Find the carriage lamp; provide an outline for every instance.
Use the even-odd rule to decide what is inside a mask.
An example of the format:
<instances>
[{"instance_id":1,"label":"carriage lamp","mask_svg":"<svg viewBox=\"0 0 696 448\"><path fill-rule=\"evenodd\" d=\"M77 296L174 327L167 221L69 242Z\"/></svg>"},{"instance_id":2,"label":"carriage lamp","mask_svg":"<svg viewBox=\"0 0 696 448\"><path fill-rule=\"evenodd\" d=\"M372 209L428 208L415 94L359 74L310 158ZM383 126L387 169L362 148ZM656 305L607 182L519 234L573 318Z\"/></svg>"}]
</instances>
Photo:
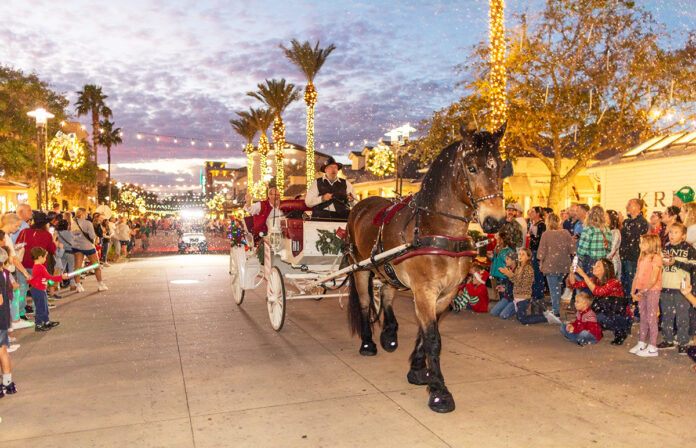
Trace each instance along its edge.
<instances>
[{"instance_id":1,"label":"carriage lamp","mask_svg":"<svg viewBox=\"0 0 696 448\"><path fill-rule=\"evenodd\" d=\"M272 251L277 254L280 251L282 243L282 236L280 230L276 228L272 228L269 234L269 241Z\"/></svg>"}]
</instances>

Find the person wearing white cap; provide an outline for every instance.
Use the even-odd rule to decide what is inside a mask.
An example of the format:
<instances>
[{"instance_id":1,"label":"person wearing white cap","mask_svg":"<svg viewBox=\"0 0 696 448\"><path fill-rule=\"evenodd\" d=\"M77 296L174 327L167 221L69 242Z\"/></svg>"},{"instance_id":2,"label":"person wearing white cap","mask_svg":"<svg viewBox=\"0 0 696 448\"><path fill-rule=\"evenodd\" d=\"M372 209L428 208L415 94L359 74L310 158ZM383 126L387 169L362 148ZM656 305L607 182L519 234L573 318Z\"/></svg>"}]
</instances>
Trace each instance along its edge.
<instances>
[{"instance_id":1,"label":"person wearing white cap","mask_svg":"<svg viewBox=\"0 0 696 448\"><path fill-rule=\"evenodd\" d=\"M522 237L521 241L517 241L517 245L516 249L520 248L525 247L526 243L527 233L527 223L525 219L521 216L523 212L522 206L516 202L512 202L507 204L506 209L506 221L515 221L520 227L522 233Z\"/></svg>"}]
</instances>

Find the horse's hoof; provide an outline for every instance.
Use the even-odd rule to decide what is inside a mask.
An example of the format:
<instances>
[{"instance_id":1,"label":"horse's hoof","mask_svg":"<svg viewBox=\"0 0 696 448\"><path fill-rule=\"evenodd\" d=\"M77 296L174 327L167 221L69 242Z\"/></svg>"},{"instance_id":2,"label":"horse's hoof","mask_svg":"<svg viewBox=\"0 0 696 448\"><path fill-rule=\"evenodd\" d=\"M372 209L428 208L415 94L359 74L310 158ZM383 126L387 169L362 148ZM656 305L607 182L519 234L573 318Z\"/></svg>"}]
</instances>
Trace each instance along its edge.
<instances>
[{"instance_id":1,"label":"horse's hoof","mask_svg":"<svg viewBox=\"0 0 696 448\"><path fill-rule=\"evenodd\" d=\"M381 345L385 351L390 352L395 351L398 347L397 333L390 334L386 332L382 332L380 336L380 341Z\"/></svg>"},{"instance_id":2,"label":"horse's hoof","mask_svg":"<svg viewBox=\"0 0 696 448\"><path fill-rule=\"evenodd\" d=\"M427 368L417 369L419 370L410 369L407 375L407 379L410 384L419 385L427 385L429 381L429 374Z\"/></svg>"},{"instance_id":3,"label":"horse's hoof","mask_svg":"<svg viewBox=\"0 0 696 448\"><path fill-rule=\"evenodd\" d=\"M447 413L452 412L455 408L455 403L452 395L448 392L440 392L436 393L431 393L428 406L434 411L440 413Z\"/></svg>"},{"instance_id":4,"label":"horse's hoof","mask_svg":"<svg viewBox=\"0 0 696 448\"><path fill-rule=\"evenodd\" d=\"M361 346L359 352L362 356L375 356L377 353L377 348L373 341L372 343L370 340L370 342L364 343Z\"/></svg>"}]
</instances>

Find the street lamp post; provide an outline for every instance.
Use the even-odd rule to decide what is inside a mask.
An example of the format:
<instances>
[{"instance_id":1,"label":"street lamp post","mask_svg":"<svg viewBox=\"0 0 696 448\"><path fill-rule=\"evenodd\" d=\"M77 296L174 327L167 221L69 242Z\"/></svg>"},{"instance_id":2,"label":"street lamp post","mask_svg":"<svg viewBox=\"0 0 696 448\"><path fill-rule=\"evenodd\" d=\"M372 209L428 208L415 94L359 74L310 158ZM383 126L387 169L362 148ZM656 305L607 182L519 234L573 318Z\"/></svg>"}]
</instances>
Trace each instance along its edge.
<instances>
[{"instance_id":1,"label":"street lamp post","mask_svg":"<svg viewBox=\"0 0 696 448\"><path fill-rule=\"evenodd\" d=\"M400 181L399 166L399 156L401 151L401 147L408 143L410 133L417 131L408 124L396 128L385 134L385 135L389 137L394 148L395 156L395 196L401 196L402 192L402 188L403 180Z\"/></svg>"},{"instance_id":2,"label":"street lamp post","mask_svg":"<svg viewBox=\"0 0 696 448\"><path fill-rule=\"evenodd\" d=\"M49 209L48 175L47 170L48 164L46 152L47 146L47 119L54 118L54 114L51 113L42 108L38 108L27 113L28 116L35 118L37 131L37 149L39 156L39 162L43 164L44 177L43 182L43 192L45 196L45 210ZM41 174L39 174L38 197L37 202L39 210L41 208L42 192L42 187Z\"/></svg>"}]
</instances>

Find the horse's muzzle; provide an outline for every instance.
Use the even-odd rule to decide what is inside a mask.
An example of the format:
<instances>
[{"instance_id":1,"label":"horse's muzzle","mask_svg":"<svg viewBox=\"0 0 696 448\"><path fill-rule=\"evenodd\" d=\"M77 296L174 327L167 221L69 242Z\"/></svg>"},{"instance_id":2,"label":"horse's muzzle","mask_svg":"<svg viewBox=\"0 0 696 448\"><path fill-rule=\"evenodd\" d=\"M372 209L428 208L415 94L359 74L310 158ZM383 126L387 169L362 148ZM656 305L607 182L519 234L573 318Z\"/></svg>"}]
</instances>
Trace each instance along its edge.
<instances>
[{"instance_id":1,"label":"horse's muzzle","mask_svg":"<svg viewBox=\"0 0 696 448\"><path fill-rule=\"evenodd\" d=\"M505 217L498 220L488 215L481 224L482 229L487 233L491 234L493 233L497 233L500 228L505 221Z\"/></svg>"}]
</instances>

